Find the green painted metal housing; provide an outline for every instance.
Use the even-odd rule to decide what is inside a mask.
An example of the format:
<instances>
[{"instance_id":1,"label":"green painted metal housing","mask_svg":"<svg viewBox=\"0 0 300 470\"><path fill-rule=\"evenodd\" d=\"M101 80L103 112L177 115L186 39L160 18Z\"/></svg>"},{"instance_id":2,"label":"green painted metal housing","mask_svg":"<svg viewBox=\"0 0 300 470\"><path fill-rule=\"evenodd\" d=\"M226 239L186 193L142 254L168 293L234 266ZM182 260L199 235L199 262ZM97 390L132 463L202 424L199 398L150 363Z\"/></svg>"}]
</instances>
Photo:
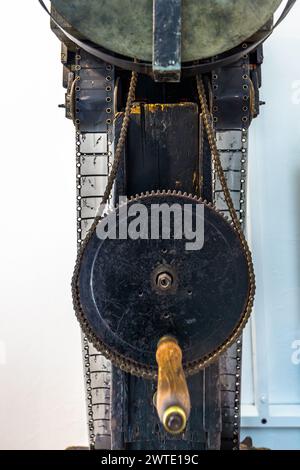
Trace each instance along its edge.
<instances>
[{"instance_id":1,"label":"green painted metal housing","mask_svg":"<svg viewBox=\"0 0 300 470\"><path fill-rule=\"evenodd\" d=\"M229 50L237 46L253 35L267 23L282 2L282 0L182 0L182 61L186 62L208 58ZM52 0L52 4L65 20L73 26L83 37L108 50L118 54L143 61L152 61L153 33L153 0Z\"/></svg>"}]
</instances>

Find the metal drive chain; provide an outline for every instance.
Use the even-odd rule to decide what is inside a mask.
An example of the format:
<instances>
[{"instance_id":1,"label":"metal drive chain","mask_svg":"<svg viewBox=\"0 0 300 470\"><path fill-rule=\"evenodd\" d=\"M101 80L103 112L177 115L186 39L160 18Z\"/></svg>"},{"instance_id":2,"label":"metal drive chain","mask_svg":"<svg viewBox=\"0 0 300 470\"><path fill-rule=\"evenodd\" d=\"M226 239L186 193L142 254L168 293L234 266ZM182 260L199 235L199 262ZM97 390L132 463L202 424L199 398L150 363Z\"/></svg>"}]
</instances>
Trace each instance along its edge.
<instances>
[{"instance_id":1,"label":"metal drive chain","mask_svg":"<svg viewBox=\"0 0 300 470\"><path fill-rule=\"evenodd\" d=\"M204 85L200 78L197 82L204 123L208 137L214 163L231 216L233 226L240 239L242 245L244 249L248 267L250 283L249 294L243 317L233 332L230 338L219 348L199 361L195 361L187 364L185 371L188 376L196 373L213 362L231 346L239 337L241 332L248 320L253 306L255 287L255 281L254 272L251 254L237 217L226 181L220 160L213 128L210 122L210 116L205 95ZM101 353L121 369L135 375L151 379L156 379L157 375L157 371L155 368L146 366L142 367L137 363L113 351L109 350L105 344L93 333L81 307L78 282L81 262L85 247L94 232L102 215L97 215L84 241L76 262L72 283L73 300L75 312L83 330L89 339ZM121 132L122 136L126 135L129 120L129 116L136 82L136 76L133 71L131 82L123 124L124 133ZM118 146L119 155L110 178L104 195L108 199L117 171L125 139L121 141L122 145ZM139 200L149 196L150 192L133 199ZM153 192L150 194L159 196L166 193ZM213 206L199 199L203 203L210 207ZM192 200L193 195L184 195ZM106 202L104 196L102 201ZM169 194L173 194L170 190Z\"/></svg>"},{"instance_id":2,"label":"metal drive chain","mask_svg":"<svg viewBox=\"0 0 300 470\"><path fill-rule=\"evenodd\" d=\"M243 319L243 326L245 326L251 312L253 305L255 293L255 277L252 256L239 219L237 215L231 195L222 166L217 144L216 136L210 112L209 111L204 84L202 78L198 76L197 79L197 88L202 111L202 117L208 140L211 152L214 168L220 182L225 199L231 218L231 222L233 225L235 230L239 237L243 247L248 265L250 285L249 292L249 299L246 314L246 318Z\"/></svg>"},{"instance_id":3,"label":"metal drive chain","mask_svg":"<svg viewBox=\"0 0 300 470\"><path fill-rule=\"evenodd\" d=\"M115 152L113 164L112 168L110 172L107 184L102 200L101 204L103 205L107 203L109 199L114 182L117 175L118 170L120 163L123 150L126 139L130 117L130 113L135 97L135 92L137 81L138 76L136 72L132 72L126 106L122 124L120 134ZM97 225L101 217L99 213L95 220L93 225Z\"/></svg>"},{"instance_id":4,"label":"metal drive chain","mask_svg":"<svg viewBox=\"0 0 300 470\"><path fill-rule=\"evenodd\" d=\"M245 229L246 203L246 172L248 141L248 133L246 129L219 132L215 133L212 125L208 126L211 122L206 103L204 86L202 80L198 77L197 82L199 96L206 120L206 129L208 129L209 141L212 153L215 168L213 172L214 178L214 203L216 208L226 213L230 210L230 215L234 212L235 220L239 225L241 231ZM239 442L240 412L241 373L242 340L240 337L224 354L221 358L221 364L224 364L224 371L221 377L222 390L221 392L224 396L222 404L222 417L225 434L226 449L238 450ZM232 363L233 360L235 363L235 370L231 370L226 374L227 365ZM251 112L254 113L254 96L250 94ZM234 397L231 402L227 402L231 393L234 393ZM224 180L225 180L228 191L224 190ZM226 177L223 170L226 169ZM230 194L230 201L227 199Z\"/></svg>"},{"instance_id":5,"label":"metal drive chain","mask_svg":"<svg viewBox=\"0 0 300 470\"><path fill-rule=\"evenodd\" d=\"M241 216L244 212L240 212L240 217L237 216L237 214L226 179L221 162L215 131L212 122L207 103L204 84L202 78L198 76L197 79L197 86L199 98L202 110L202 116L208 139L211 151L214 169L220 183L233 224L243 244L248 263L250 283L250 296L252 296L251 309L248 313L249 318L253 304L255 292L255 279L251 253L250 252L243 231L241 224L243 220ZM238 338L236 346L231 347L236 349L236 363L235 386L234 412L233 433L232 439L233 445L233 449L237 451L239 430L240 412L240 406L241 354L241 340ZM245 136L243 136L242 141L245 140ZM240 181L244 181L242 177Z\"/></svg>"},{"instance_id":6,"label":"metal drive chain","mask_svg":"<svg viewBox=\"0 0 300 470\"><path fill-rule=\"evenodd\" d=\"M78 273L84 248L86 245L101 218L102 214L97 213L89 230L82 241L81 227L78 227L78 254L73 276L72 281L72 286L74 307L75 311L83 332L83 352L86 381L87 400L89 423L89 434L91 445L95 447L95 419L93 411L92 378L91 362L94 358L95 362L99 362L100 358L101 368L98 372L110 374L110 366L108 354L100 355L98 351L104 352L102 348L97 344L96 349L88 330L88 326L86 323L84 315L79 315L80 305L80 300L73 296L77 286L77 279L76 274ZM113 164L109 171L108 178L104 193L101 199L100 207L104 207L109 200L121 159L124 146L126 139L131 109L135 96L135 90L137 82L137 72L132 72L124 116L118 141L114 154ZM78 132L79 122L74 121L77 128L76 140L77 150L77 156L81 156L79 145L80 132ZM110 397L104 397L104 401L110 402ZM77 62L77 73L80 69L80 65ZM79 74L74 81L80 80ZM80 162L76 164L80 168ZM80 60L79 54L76 58ZM82 217L79 217L80 222Z\"/></svg>"},{"instance_id":7,"label":"metal drive chain","mask_svg":"<svg viewBox=\"0 0 300 470\"><path fill-rule=\"evenodd\" d=\"M197 80L197 88L202 111L202 116L210 147L214 168L220 181L227 206L235 229L241 240L245 250L247 258L251 264L252 260L251 255L239 221L234 206L230 192L228 188L227 183L220 159L215 132L212 121L207 102L204 84L202 79L198 75ZM249 274L254 276L254 272Z\"/></svg>"}]
</instances>

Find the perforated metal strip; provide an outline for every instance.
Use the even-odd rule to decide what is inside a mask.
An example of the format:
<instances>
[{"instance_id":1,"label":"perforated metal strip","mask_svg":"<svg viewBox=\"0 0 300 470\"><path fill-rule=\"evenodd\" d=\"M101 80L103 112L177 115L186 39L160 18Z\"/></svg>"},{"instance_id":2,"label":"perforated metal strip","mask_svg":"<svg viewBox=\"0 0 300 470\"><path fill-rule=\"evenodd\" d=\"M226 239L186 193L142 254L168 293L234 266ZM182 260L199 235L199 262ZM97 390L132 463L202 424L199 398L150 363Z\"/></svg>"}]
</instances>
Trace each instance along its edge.
<instances>
[{"instance_id":1,"label":"perforated metal strip","mask_svg":"<svg viewBox=\"0 0 300 470\"><path fill-rule=\"evenodd\" d=\"M78 49L76 56L76 76L77 80L75 94L76 152L77 222L77 240L79 249L94 219L106 186L108 175L112 164L114 148L113 143L113 109L114 67L99 60ZM103 355L99 353L83 334L82 339L84 374L86 392L89 440L91 448L100 449L109 449L111 445L110 410L111 378L111 364ZM92 120L85 111L90 105L93 109Z\"/></svg>"},{"instance_id":2,"label":"perforated metal strip","mask_svg":"<svg viewBox=\"0 0 300 470\"><path fill-rule=\"evenodd\" d=\"M245 129L220 132L216 133L218 148L222 164L235 209L238 215L240 223L245 232L246 224L247 171L248 153L248 131ZM240 339L227 350L221 359L221 374L222 416L222 439L223 445L234 450L239 450L241 384L242 340ZM214 174L214 194L215 204L217 208L230 218L223 194L220 187L220 183ZM226 374L222 373L227 370Z\"/></svg>"}]
</instances>

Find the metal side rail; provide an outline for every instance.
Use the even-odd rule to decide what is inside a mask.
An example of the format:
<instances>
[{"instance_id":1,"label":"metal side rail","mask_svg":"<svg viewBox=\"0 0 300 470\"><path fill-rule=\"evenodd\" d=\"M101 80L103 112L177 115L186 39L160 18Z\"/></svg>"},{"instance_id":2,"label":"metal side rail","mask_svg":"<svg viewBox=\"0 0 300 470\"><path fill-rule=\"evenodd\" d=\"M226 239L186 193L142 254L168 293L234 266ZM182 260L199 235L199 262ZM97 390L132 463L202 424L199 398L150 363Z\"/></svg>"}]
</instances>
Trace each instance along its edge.
<instances>
[{"instance_id":1,"label":"metal side rail","mask_svg":"<svg viewBox=\"0 0 300 470\"><path fill-rule=\"evenodd\" d=\"M94 219L106 186L108 176L113 158L113 108L114 70L113 66L91 56L85 52L77 49L75 71L76 86L75 91L75 114L74 119L76 127L77 213L77 241L79 249ZM110 405L111 401L111 363L101 354L94 347L82 334L83 359L87 406L89 440L91 449L110 449L111 445Z\"/></svg>"},{"instance_id":2,"label":"metal side rail","mask_svg":"<svg viewBox=\"0 0 300 470\"><path fill-rule=\"evenodd\" d=\"M242 350L242 339L240 339L226 351L226 352L220 359L220 375L222 410L222 449L226 450L239 450L239 445L241 394L241 372ZM248 137L248 131L245 129L240 131L238 130L216 132L218 148L222 164L234 204L236 210L241 224L244 230L246 226L246 211L247 177ZM230 218L219 181L216 177L214 180L214 198L216 207L223 212L226 216Z\"/></svg>"}]
</instances>

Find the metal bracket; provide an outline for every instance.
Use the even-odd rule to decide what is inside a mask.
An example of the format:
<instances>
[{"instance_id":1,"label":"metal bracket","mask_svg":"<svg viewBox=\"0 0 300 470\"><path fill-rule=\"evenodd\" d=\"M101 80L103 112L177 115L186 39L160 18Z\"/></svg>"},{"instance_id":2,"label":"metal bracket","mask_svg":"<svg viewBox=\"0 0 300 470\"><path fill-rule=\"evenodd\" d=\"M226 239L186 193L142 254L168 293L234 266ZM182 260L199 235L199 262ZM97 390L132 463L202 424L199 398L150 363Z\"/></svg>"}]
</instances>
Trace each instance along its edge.
<instances>
[{"instance_id":1,"label":"metal bracket","mask_svg":"<svg viewBox=\"0 0 300 470\"><path fill-rule=\"evenodd\" d=\"M153 73L155 81L160 82L179 82L181 74L181 0L153 0Z\"/></svg>"}]
</instances>

